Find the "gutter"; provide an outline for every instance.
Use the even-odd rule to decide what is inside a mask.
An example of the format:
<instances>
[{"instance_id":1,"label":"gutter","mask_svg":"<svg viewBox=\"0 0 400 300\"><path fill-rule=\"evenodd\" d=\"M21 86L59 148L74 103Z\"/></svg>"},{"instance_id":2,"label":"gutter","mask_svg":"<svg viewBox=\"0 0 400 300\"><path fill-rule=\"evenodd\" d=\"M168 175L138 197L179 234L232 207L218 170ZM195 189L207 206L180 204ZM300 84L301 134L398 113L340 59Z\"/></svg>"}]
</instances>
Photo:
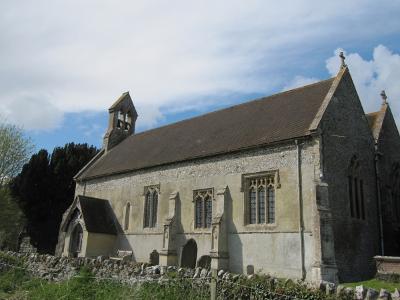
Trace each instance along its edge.
<instances>
[{"instance_id":1,"label":"gutter","mask_svg":"<svg viewBox=\"0 0 400 300\"><path fill-rule=\"evenodd\" d=\"M297 166L298 184L297 188L298 192L299 210L299 231L300 243L301 265L301 276L302 280L305 280L306 276L305 261L305 253L304 230L304 221L303 208L302 185L301 160L301 148L302 144L296 138L295 142L297 151Z\"/></svg>"}]
</instances>

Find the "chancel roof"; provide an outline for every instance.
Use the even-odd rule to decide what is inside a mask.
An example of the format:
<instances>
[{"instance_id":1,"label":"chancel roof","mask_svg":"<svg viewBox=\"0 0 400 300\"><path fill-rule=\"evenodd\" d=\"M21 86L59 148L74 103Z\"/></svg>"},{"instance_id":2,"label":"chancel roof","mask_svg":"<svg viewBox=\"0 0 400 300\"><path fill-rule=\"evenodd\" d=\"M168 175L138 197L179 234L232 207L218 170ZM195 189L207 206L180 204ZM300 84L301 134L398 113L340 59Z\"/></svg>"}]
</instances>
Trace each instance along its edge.
<instances>
[{"instance_id":1,"label":"chancel roof","mask_svg":"<svg viewBox=\"0 0 400 300\"><path fill-rule=\"evenodd\" d=\"M366 115L369 124L375 141L378 141L382 126L385 115L387 108L387 104L383 104L380 110L381 111L374 112L367 114Z\"/></svg>"},{"instance_id":2,"label":"chancel roof","mask_svg":"<svg viewBox=\"0 0 400 300\"><path fill-rule=\"evenodd\" d=\"M309 128L321 106L335 78L327 80L245 103L158 128L132 135L106 153L88 168L78 175L78 180L104 176L119 173L205 157L248 149L305 136L310 134Z\"/></svg>"}]
</instances>

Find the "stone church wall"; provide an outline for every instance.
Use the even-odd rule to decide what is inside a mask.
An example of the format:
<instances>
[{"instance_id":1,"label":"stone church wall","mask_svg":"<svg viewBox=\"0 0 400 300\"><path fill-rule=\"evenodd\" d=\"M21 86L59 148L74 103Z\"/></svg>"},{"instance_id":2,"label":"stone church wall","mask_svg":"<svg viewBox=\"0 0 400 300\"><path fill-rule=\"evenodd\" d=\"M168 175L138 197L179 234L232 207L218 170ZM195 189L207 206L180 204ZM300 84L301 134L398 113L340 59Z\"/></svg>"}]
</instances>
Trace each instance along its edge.
<instances>
[{"instance_id":1,"label":"stone church wall","mask_svg":"<svg viewBox=\"0 0 400 300\"><path fill-rule=\"evenodd\" d=\"M246 272L247 266L253 266L256 271L287 277L301 277L301 249L299 229L299 207L297 161L297 148L293 141L272 147L188 162L112 176L77 184L76 193L109 200L114 210L116 217L122 229L125 205L129 202L132 207L128 231L120 229L116 250L132 250L134 258L139 262L148 261L150 253L154 250L162 250L163 234L163 224L168 214L168 201L171 193L177 191L179 195L176 210L177 232L174 240L179 263L183 245L190 239L194 239L198 246L197 259L204 255L210 255L211 243L211 229L194 229L194 211L193 190L212 188L214 192L223 187L228 187L227 197L228 201L227 209L224 213L228 224L229 267L232 272ZM242 186L242 174L279 170L280 187L276 187L276 223L271 225L245 225L244 200L245 195ZM301 151L302 192L305 233L304 231L305 265L308 277L314 258L314 249L312 235L312 205L315 201L315 181L319 176L319 145L312 139L305 141ZM144 200L144 187L158 184L160 189L158 208L157 223L156 228L143 228ZM213 201L213 211L215 211L215 201Z\"/></svg>"},{"instance_id":2,"label":"stone church wall","mask_svg":"<svg viewBox=\"0 0 400 300\"><path fill-rule=\"evenodd\" d=\"M339 271L339 280L348 282L373 275L375 271L373 256L379 254L379 244L376 182L374 164L374 143L369 126L349 74L345 73L323 117L321 126L322 134L322 152L323 178L329 185L329 205L332 212L336 263ZM362 169L361 176L364 183L365 220L352 218L350 214L350 206L348 180L350 160L356 154Z\"/></svg>"},{"instance_id":3,"label":"stone church wall","mask_svg":"<svg viewBox=\"0 0 400 300\"><path fill-rule=\"evenodd\" d=\"M396 124L390 109L388 109L382 125L382 129L378 144L379 159L378 164L381 187L383 220L383 234L385 242L384 249L385 255L394 256L400 256L400 219L396 219L396 206L392 201L393 178L393 174L395 165L400 163L400 139ZM396 205L400 206L400 202Z\"/></svg>"}]
</instances>

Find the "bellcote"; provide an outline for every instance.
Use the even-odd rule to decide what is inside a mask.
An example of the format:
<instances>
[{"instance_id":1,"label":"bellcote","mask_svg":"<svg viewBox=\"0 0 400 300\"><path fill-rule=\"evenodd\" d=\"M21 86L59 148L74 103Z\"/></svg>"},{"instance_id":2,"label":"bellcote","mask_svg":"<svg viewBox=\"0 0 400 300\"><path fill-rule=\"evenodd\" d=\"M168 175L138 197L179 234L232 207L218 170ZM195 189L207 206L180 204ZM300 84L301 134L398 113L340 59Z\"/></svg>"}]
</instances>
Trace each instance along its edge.
<instances>
[{"instance_id":1,"label":"bellcote","mask_svg":"<svg viewBox=\"0 0 400 300\"><path fill-rule=\"evenodd\" d=\"M129 92L125 92L119 97L109 109L109 117L108 128L106 133L104 137L103 147L106 152L118 144L123 140L135 132L135 125L138 115L134 106L131 98Z\"/></svg>"}]
</instances>

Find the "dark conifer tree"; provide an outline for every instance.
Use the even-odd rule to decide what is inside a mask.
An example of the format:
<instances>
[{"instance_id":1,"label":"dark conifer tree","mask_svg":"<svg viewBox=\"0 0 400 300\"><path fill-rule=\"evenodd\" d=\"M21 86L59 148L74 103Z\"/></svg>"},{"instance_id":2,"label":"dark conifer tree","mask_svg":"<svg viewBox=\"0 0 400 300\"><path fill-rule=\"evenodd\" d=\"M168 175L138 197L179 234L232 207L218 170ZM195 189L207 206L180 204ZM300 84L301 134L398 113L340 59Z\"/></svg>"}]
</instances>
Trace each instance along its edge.
<instances>
[{"instance_id":1,"label":"dark conifer tree","mask_svg":"<svg viewBox=\"0 0 400 300\"><path fill-rule=\"evenodd\" d=\"M10 187L13 194L25 215L27 222L27 231L31 238L33 245L42 253L54 253L55 247L57 242L59 226L64 212L69 207L73 200L75 185L73 177L98 151L95 147L84 144L78 144L70 143L62 147L56 147L50 157L46 150L41 150L32 156L30 160L23 168L20 174L11 182Z\"/></svg>"}]
</instances>

